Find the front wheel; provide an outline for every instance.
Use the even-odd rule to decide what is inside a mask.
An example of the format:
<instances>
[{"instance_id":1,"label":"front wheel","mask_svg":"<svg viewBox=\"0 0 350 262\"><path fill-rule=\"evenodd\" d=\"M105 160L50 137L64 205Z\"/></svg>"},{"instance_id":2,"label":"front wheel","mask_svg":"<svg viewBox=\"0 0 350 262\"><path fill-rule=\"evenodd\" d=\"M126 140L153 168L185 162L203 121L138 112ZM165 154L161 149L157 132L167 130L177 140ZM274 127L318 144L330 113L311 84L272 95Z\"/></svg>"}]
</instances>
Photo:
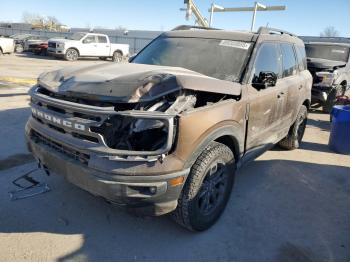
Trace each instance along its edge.
<instances>
[{"instance_id":1,"label":"front wheel","mask_svg":"<svg viewBox=\"0 0 350 262\"><path fill-rule=\"evenodd\" d=\"M72 48L71 48L67 50L65 54L65 60L70 61L74 61L78 60L79 56L79 54L77 50Z\"/></svg>"},{"instance_id":2,"label":"front wheel","mask_svg":"<svg viewBox=\"0 0 350 262\"><path fill-rule=\"evenodd\" d=\"M324 105L323 106L322 111L325 113L330 113L333 107L336 103L337 99L338 96L342 96L346 93L345 92L346 87L343 85L338 85L331 90L327 97L327 99Z\"/></svg>"},{"instance_id":3,"label":"front wheel","mask_svg":"<svg viewBox=\"0 0 350 262\"><path fill-rule=\"evenodd\" d=\"M178 202L177 208L172 214L173 219L182 226L193 231L202 231L207 229L213 225L219 218L223 212L229 199L234 180L235 170L235 164L233 152L226 146L220 143L213 142L203 151L194 164L188 177Z\"/></svg>"},{"instance_id":4,"label":"front wheel","mask_svg":"<svg viewBox=\"0 0 350 262\"><path fill-rule=\"evenodd\" d=\"M112 57L112 61L115 62L119 63L122 62L123 58L123 56L121 52L120 51L116 51L116 53L115 51Z\"/></svg>"},{"instance_id":5,"label":"front wheel","mask_svg":"<svg viewBox=\"0 0 350 262\"><path fill-rule=\"evenodd\" d=\"M19 44L16 44L15 47L15 52L17 53L21 53L25 50L24 49L23 45Z\"/></svg>"},{"instance_id":6,"label":"front wheel","mask_svg":"<svg viewBox=\"0 0 350 262\"><path fill-rule=\"evenodd\" d=\"M287 136L278 143L279 146L285 149L292 150L298 148L299 148L301 142L306 128L307 118L307 110L306 106L302 105L300 109L296 119L292 126L291 126Z\"/></svg>"}]
</instances>

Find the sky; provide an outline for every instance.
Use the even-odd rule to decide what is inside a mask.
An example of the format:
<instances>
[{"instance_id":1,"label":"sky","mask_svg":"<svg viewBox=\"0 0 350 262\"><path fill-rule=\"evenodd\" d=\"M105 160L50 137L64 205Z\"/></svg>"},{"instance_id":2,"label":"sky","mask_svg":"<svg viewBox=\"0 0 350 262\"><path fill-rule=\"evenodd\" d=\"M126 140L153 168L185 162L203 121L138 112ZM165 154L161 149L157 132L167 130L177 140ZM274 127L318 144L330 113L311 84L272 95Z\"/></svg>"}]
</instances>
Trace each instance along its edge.
<instances>
[{"instance_id":1,"label":"sky","mask_svg":"<svg viewBox=\"0 0 350 262\"><path fill-rule=\"evenodd\" d=\"M35 13L46 16L54 16L70 27L104 27L113 29L119 26L123 26L129 30L169 30L180 24L194 24L194 19L186 22L184 13L178 9L184 7L183 0L85 0L31 1L19 0L12 1L6 0L0 0L0 21L13 22L21 22L23 12ZM258 12L255 28L268 25L271 27L283 29L299 35L313 35L318 36L327 26L334 26L341 36L350 37L350 0L260 0L264 5L286 5L286 11ZM252 12L242 12L238 13L214 13L213 26L218 28L238 30L249 30L252 16ZM226 7L254 6L254 1L249 0L194 0L205 17L209 17L208 9L213 1L217 4Z\"/></svg>"}]
</instances>

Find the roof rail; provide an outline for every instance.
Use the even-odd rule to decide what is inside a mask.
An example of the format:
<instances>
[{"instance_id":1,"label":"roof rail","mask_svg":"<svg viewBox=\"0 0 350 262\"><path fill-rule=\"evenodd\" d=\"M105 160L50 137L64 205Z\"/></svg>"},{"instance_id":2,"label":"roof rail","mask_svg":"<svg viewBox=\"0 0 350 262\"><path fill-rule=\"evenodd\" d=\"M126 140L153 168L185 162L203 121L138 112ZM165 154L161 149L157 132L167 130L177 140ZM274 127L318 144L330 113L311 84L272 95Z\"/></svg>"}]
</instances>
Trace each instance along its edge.
<instances>
[{"instance_id":1,"label":"roof rail","mask_svg":"<svg viewBox=\"0 0 350 262\"><path fill-rule=\"evenodd\" d=\"M260 27L258 31L258 34L274 34L278 33L282 35L282 34L286 34L294 37L298 37L298 36L294 34L287 31L282 30L274 28L266 27Z\"/></svg>"},{"instance_id":2,"label":"roof rail","mask_svg":"<svg viewBox=\"0 0 350 262\"><path fill-rule=\"evenodd\" d=\"M184 30L198 29L199 30L220 30L217 28L207 27L199 26L185 25L182 25L178 26L172 29L171 31Z\"/></svg>"}]
</instances>

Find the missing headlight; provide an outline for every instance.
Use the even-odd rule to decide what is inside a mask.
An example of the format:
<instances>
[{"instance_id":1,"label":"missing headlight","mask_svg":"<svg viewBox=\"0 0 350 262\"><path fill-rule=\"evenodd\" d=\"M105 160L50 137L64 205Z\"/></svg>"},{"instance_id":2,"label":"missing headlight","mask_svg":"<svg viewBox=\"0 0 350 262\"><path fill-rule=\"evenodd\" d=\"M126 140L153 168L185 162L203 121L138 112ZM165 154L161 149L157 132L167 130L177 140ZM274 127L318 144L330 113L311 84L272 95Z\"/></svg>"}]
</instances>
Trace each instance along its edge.
<instances>
[{"instance_id":1,"label":"missing headlight","mask_svg":"<svg viewBox=\"0 0 350 262\"><path fill-rule=\"evenodd\" d=\"M166 147L166 144L168 140L169 127L166 119L143 118L143 119L125 116L116 115L111 117L99 127L93 127L90 129L94 132L100 133L103 137L108 147L119 150L142 151L156 151Z\"/></svg>"}]
</instances>

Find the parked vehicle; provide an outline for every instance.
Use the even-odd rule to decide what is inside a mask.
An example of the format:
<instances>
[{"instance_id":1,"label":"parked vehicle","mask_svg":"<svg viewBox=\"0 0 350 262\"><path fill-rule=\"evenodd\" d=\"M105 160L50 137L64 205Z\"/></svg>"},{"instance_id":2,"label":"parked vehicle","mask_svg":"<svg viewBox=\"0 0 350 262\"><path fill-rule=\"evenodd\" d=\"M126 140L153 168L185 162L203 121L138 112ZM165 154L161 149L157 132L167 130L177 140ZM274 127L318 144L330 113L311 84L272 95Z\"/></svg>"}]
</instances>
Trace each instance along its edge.
<instances>
[{"instance_id":1,"label":"parked vehicle","mask_svg":"<svg viewBox=\"0 0 350 262\"><path fill-rule=\"evenodd\" d=\"M48 54L58 57L62 57L69 61L74 61L81 57L99 57L102 59L112 58L112 61L121 62L124 57L129 55L129 45L125 44L112 44L108 36L103 34L87 33L75 33L70 37L66 39L50 39L48 45Z\"/></svg>"},{"instance_id":2,"label":"parked vehicle","mask_svg":"<svg viewBox=\"0 0 350 262\"><path fill-rule=\"evenodd\" d=\"M311 41L306 41L305 45L308 63L308 68L313 77L312 101L321 104L324 112L329 113L336 102L337 96L343 96L349 83L350 77L350 64L349 60L350 40L347 43L340 38L316 38Z\"/></svg>"},{"instance_id":3,"label":"parked vehicle","mask_svg":"<svg viewBox=\"0 0 350 262\"><path fill-rule=\"evenodd\" d=\"M37 55L41 55L45 56L47 55L48 43L49 42L44 42L40 43L37 43L29 45L29 50L33 52L33 53Z\"/></svg>"},{"instance_id":4,"label":"parked vehicle","mask_svg":"<svg viewBox=\"0 0 350 262\"><path fill-rule=\"evenodd\" d=\"M24 51L28 51L30 52L34 51L29 47L32 45L36 44L47 43L49 39L49 37L43 36L36 36L35 38L27 39L24 43Z\"/></svg>"},{"instance_id":5,"label":"parked vehicle","mask_svg":"<svg viewBox=\"0 0 350 262\"><path fill-rule=\"evenodd\" d=\"M0 55L7 53L13 53L14 51L14 40L10 38L8 38L0 37Z\"/></svg>"},{"instance_id":6,"label":"parked vehicle","mask_svg":"<svg viewBox=\"0 0 350 262\"><path fill-rule=\"evenodd\" d=\"M72 183L115 204L120 204L135 212L145 215L161 215L172 212L172 217L181 225L191 230L199 231L207 229L215 223L224 210L232 189L236 169L263 153L277 143L285 149L297 149L302 141L307 119L307 110L310 106L312 78L306 67L305 49L302 40L290 33L275 29L261 28L258 33L215 30L180 30L163 33L141 51L127 64L103 64L84 67L69 68L42 74L30 92L32 114L26 125L26 135L29 149L45 170L64 175Z\"/></svg>"},{"instance_id":7,"label":"parked vehicle","mask_svg":"<svg viewBox=\"0 0 350 262\"><path fill-rule=\"evenodd\" d=\"M13 38L15 42L15 52L16 52L20 53L24 51L28 51L28 46L27 41L33 40L37 40L44 41L39 39L42 39L42 36L27 34L15 34L17 35L12 35L11 38Z\"/></svg>"}]
</instances>

